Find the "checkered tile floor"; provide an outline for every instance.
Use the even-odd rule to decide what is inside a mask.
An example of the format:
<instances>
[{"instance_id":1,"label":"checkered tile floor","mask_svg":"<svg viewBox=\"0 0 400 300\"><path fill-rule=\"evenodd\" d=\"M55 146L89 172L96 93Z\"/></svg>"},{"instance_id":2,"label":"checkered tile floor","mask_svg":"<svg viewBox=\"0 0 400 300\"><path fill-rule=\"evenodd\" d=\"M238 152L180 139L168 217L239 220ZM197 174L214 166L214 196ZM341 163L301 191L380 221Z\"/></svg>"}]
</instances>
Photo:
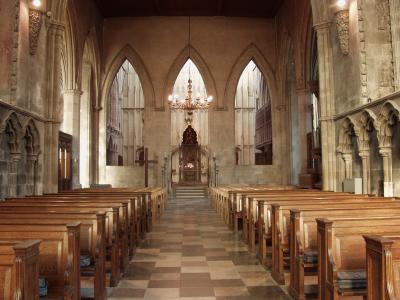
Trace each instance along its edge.
<instances>
[{"instance_id":1,"label":"checkered tile floor","mask_svg":"<svg viewBox=\"0 0 400 300\"><path fill-rule=\"evenodd\" d=\"M256 258L248 253L247 248L227 227L219 218L210 206L208 199L190 200L170 199L166 213L138 249L118 287L109 289L109 299L221 299L272 299L276 300L291 299L272 279L269 273L258 262Z\"/></svg>"}]
</instances>

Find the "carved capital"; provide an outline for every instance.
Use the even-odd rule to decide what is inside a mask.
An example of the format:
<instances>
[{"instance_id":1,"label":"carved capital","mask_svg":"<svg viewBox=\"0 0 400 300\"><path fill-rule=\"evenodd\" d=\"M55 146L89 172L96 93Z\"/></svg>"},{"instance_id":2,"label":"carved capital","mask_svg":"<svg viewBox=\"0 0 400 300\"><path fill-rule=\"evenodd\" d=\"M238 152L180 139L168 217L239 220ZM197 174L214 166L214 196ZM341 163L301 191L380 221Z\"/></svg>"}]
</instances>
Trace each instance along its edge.
<instances>
[{"instance_id":1,"label":"carved capital","mask_svg":"<svg viewBox=\"0 0 400 300\"><path fill-rule=\"evenodd\" d=\"M29 12L29 34L30 54L34 55L36 52L38 45L39 38L42 25L42 13L40 10L30 9Z\"/></svg>"},{"instance_id":2,"label":"carved capital","mask_svg":"<svg viewBox=\"0 0 400 300\"><path fill-rule=\"evenodd\" d=\"M336 11L335 15L337 31L340 47L341 50L344 55L348 55L349 53L349 10L341 10L337 12Z\"/></svg>"}]
</instances>

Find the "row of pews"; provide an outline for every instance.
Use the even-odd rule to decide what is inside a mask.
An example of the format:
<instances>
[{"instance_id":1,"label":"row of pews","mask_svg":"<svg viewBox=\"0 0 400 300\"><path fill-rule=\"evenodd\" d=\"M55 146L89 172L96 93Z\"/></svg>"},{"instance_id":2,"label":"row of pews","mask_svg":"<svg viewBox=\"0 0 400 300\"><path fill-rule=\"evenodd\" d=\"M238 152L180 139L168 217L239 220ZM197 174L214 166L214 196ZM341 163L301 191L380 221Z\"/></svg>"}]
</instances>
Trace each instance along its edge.
<instances>
[{"instance_id":1,"label":"row of pews","mask_svg":"<svg viewBox=\"0 0 400 300\"><path fill-rule=\"evenodd\" d=\"M12 199L0 202L0 299L9 300L47 299L60 299L67 300L90 299L102 300L107 298L106 286L116 286L135 251L136 247L164 211L166 202L166 190L162 188L104 188L102 189L82 189L63 193Z\"/></svg>"},{"instance_id":2,"label":"row of pews","mask_svg":"<svg viewBox=\"0 0 400 300\"><path fill-rule=\"evenodd\" d=\"M291 296L295 299L317 298L321 300L357 297L371 300L400 299L400 201L395 198L388 198L337 192L327 192L309 189L298 189L292 186L225 186L210 189L210 197L212 205L220 216L235 233L241 232L243 240L248 246L249 251L257 255L261 263L271 270L272 277L280 284L288 285Z\"/></svg>"}]
</instances>

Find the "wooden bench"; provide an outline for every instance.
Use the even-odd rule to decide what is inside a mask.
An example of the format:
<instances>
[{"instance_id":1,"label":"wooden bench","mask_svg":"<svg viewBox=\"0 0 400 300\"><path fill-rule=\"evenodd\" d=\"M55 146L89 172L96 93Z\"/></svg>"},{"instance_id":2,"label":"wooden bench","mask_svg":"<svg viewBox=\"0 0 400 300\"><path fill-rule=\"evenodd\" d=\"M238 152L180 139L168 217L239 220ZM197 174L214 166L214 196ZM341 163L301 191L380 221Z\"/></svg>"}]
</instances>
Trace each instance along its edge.
<instances>
[{"instance_id":1,"label":"wooden bench","mask_svg":"<svg viewBox=\"0 0 400 300\"><path fill-rule=\"evenodd\" d=\"M17 224L10 220L0 220L0 240L6 241L11 240L41 240L39 251L39 276L47 279L49 283L49 293L48 297L42 299L57 299L76 300L80 299L79 251L80 251L79 243L80 223L62 224L47 222L39 223L35 223L27 221L25 224ZM38 284L37 280L34 284Z\"/></svg>"},{"instance_id":2,"label":"wooden bench","mask_svg":"<svg viewBox=\"0 0 400 300\"><path fill-rule=\"evenodd\" d=\"M39 249L40 241L34 240L28 241L0 241L0 299L5 300L32 300L30 299L38 300L39 298L38 284L39 278Z\"/></svg>"},{"instance_id":3,"label":"wooden bench","mask_svg":"<svg viewBox=\"0 0 400 300\"><path fill-rule=\"evenodd\" d=\"M105 267L106 253L106 249L105 218L105 213L89 214L78 213L74 214L46 214L46 221L53 223L69 223L78 221L81 223L80 230L80 254L82 258L89 258L91 263L90 266L80 267L81 282L92 287L94 298L100 300L106 299L106 271ZM43 214L31 212L21 213L15 212L11 213L0 213L0 218L5 220L23 224L26 222L43 223Z\"/></svg>"},{"instance_id":4,"label":"wooden bench","mask_svg":"<svg viewBox=\"0 0 400 300\"><path fill-rule=\"evenodd\" d=\"M266 191L254 193L255 192L241 194L237 201L238 208L233 208L240 212L239 214L243 219L243 238L246 243L248 242L249 226L250 222L251 222L250 218L256 218L257 214L257 202L267 200L271 201L275 199L290 199L299 197L303 198L307 196L323 196L334 195L338 196L342 195L349 196L349 193L341 193L325 192L310 190L285 190L281 191L272 191L266 192Z\"/></svg>"},{"instance_id":5,"label":"wooden bench","mask_svg":"<svg viewBox=\"0 0 400 300\"><path fill-rule=\"evenodd\" d=\"M367 299L370 300L378 299L387 300L400 299L400 289L398 272L400 260L400 235L394 236L381 236L375 235L373 236L369 235L364 237L366 244L367 277Z\"/></svg>"},{"instance_id":6,"label":"wooden bench","mask_svg":"<svg viewBox=\"0 0 400 300\"><path fill-rule=\"evenodd\" d=\"M83 194L87 193L91 194L116 195L125 196L123 195L138 196L144 198L143 205L146 210L147 224L148 231L150 228L156 221L158 215L160 217L165 209L166 197L166 188L156 187L154 188L122 188L100 189L88 189L74 190L73 193L78 193Z\"/></svg>"},{"instance_id":7,"label":"wooden bench","mask_svg":"<svg viewBox=\"0 0 400 300\"><path fill-rule=\"evenodd\" d=\"M385 199L379 202L368 203L367 201L363 202L352 202L350 198L349 201L343 200L338 203L334 201L330 202L323 201L318 203L312 200L306 201L308 200L290 204L271 204L271 230L272 252L272 267L271 274L274 279L281 284L285 283L284 274L285 259L288 263L290 259L290 248L289 244L290 238L290 210L298 208L311 209L340 209L363 208L368 208L372 209L379 208L383 205L387 207L400 207L400 203L398 203L393 200L387 200Z\"/></svg>"},{"instance_id":8,"label":"wooden bench","mask_svg":"<svg viewBox=\"0 0 400 300\"><path fill-rule=\"evenodd\" d=\"M367 199L371 202L381 202L383 199L369 198L362 196L356 196L349 194L339 194L337 195L328 193L322 194L307 193L307 197L303 195L273 196L263 199L255 198L257 205L253 205L258 209L254 209L250 212L249 231L249 248L255 252L256 236L258 235L259 252L258 252L261 263L268 265L266 260L267 248L267 243L271 244L271 203L293 204L297 202L307 201L306 202L312 201L312 203L331 202L346 201L350 199L353 202L362 202ZM287 211L287 219L289 222L289 211ZM336 200L331 200L333 196Z\"/></svg>"},{"instance_id":9,"label":"wooden bench","mask_svg":"<svg viewBox=\"0 0 400 300\"><path fill-rule=\"evenodd\" d=\"M354 195L345 193L334 194L328 193L312 193L308 192L305 197L304 193L298 194L278 195L272 195L261 198L248 198L248 204L245 215L246 220L245 223L243 237L244 241L249 245L250 252L255 252L256 248L256 240L258 237L258 241L263 241L262 229L265 224L265 217L269 216L268 210L270 207L270 203L278 201L286 201L290 202L303 200L330 201L334 197L336 201L340 201L350 199L354 201L363 201L369 197L363 195L355 197ZM374 202L378 200L370 200Z\"/></svg>"},{"instance_id":10,"label":"wooden bench","mask_svg":"<svg viewBox=\"0 0 400 300\"><path fill-rule=\"evenodd\" d=\"M337 219L333 220L325 219L317 219L318 233L318 299L338 299L345 296L361 296L366 297L367 293L366 282L366 260L365 243L363 235L400 235L400 219L398 216L394 217L369 217L365 219Z\"/></svg>"},{"instance_id":11,"label":"wooden bench","mask_svg":"<svg viewBox=\"0 0 400 300\"><path fill-rule=\"evenodd\" d=\"M316 218L324 218L328 217L332 220L343 218L350 218L356 216L361 216L361 218L385 216L400 216L400 207L396 208L395 207L389 208L383 206L371 209L364 207L332 209L330 208L320 209L295 209L291 210L290 219L290 280L289 293L296 299L306 299L306 294L316 294L317 290L315 286L305 285L305 277L308 275L314 276L318 266L317 227Z\"/></svg>"},{"instance_id":12,"label":"wooden bench","mask_svg":"<svg viewBox=\"0 0 400 300\"><path fill-rule=\"evenodd\" d=\"M88 203L95 204L93 203L105 204L109 203L114 204L118 203L122 205L127 205L127 211L128 215L127 217L129 220L127 224L127 230L129 242L129 256L132 257L135 252L136 246L139 242L139 237L137 233L137 229L136 206L136 199L132 198L125 198L109 196L105 197L101 196L68 196L55 196L45 196L43 197L39 196L22 198L12 199L20 202L29 203L70 203L72 204L76 202L83 203Z\"/></svg>"},{"instance_id":13,"label":"wooden bench","mask_svg":"<svg viewBox=\"0 0 400 300\"><path fill-rule=\"evenodd\" d=\"M110 284L112 286L116 286L120 280L121 274L121 270L125 267L124 263L128 263L129 259L124 250L124 243L121 242L121 225L119 217L119 206L112 208L103 207L99 208L76 206L42 205L46 203L39 203L35 204L29 203L16 203L20 205L5 205L6 202L0 204L0 213L23 213L21 212L32 213L55 214L86 213L92 214L97 212L102 213L106 213L106 263L106 270L111 273Z\"/></svg>"}]
</instances>

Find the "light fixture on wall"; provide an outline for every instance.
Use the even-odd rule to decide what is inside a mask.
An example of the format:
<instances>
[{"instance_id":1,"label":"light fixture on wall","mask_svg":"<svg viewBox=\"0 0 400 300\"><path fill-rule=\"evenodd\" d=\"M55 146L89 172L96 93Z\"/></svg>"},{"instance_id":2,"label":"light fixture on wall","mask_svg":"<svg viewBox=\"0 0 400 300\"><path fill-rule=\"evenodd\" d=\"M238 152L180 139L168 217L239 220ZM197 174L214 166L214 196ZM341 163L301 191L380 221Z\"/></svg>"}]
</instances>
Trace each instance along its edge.
<instances>
[{"instance_id":1,"label":"light fixture on wall","mask_svg":"<svg viewBox=\"0 0 400 300\"><path fill-rule=\"evenodd\" d=\"M341 51L344 55L348 55L349 53L349 11L348 4L346 0L338 0L337 3L337 9L335 13L336 24L338 37Z\"/></svg>"},{"instance_id":2,"label":"light fixture on wall","mask_svg":"<svg viewBox=\"0 0 400 300\"><path fill-rule=\"evenodd\" d=\"M42 1L40 0L32 0L32 6L35 8L30 8L29 11L29 44L30 54L33 55L35 54L37 49L38 45L39 38L42 25L42 20L43 12L39 9L42 5Z\"/></svg>"},{"instance_id":3,"label":"light fixture on wall","mask_svg":"<svg viewBox=\"0 0 400 300\"><path fill-rule=\"evenodd\" d=\"M191 116L194 110L203 110L208 108L213 100L213 96L207 96L203 98L199 93L194 99L193 93L193 89L191 77L190 66L189 64L189 77L187 89L187 96L184 98L180 98L180 96L171 94L168 98L170 105L171 109L176 109L188 111L189 115ZM190 53L191 45L191 19L189 15L188 30L188 52L189 50L188 61L191 57L191 51Z\"/></svg>"}]
</instances>

